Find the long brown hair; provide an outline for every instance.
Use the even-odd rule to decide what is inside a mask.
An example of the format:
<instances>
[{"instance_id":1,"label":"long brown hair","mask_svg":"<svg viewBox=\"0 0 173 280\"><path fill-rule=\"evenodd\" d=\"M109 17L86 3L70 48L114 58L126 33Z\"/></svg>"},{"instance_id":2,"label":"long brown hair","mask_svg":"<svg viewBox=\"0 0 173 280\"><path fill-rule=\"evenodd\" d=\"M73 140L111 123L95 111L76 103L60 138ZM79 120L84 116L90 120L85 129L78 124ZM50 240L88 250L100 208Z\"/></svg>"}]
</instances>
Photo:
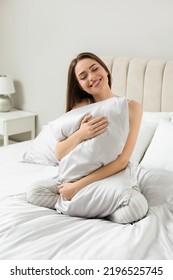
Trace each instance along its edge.
<instances>
[{"instance_id":1,"label":"long brown hair","mask_svg":"<svg viewBox=\"0 0 173 280\"><path fill-rule=\"evenodd\" d=\"M69 67L68 73L67 86L67 91L66 108L66 112L70 111L74 106L75 104L79 103L82 99L86 99L87 98L91 100L91 102L94 102L94 100L93 96L88 93L87 92L82 90L79 84L75 74L75 68L78 62L81 60L88 58L92 59L98 62L105 70L108 74L108 83L111 89L111 75L106 65L105 64L99 57L92 53L88 52L85 52L80 54L75 58L73 59Z\"/></svg>"}]
</instances>

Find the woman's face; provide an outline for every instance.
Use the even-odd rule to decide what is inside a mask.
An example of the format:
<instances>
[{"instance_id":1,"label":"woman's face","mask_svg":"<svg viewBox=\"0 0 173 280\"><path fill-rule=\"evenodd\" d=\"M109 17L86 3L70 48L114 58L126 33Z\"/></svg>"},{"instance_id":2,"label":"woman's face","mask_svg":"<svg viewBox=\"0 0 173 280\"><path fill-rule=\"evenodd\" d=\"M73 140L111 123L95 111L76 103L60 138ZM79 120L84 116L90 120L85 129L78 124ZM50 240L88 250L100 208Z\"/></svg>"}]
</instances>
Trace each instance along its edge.
<instances>
[{"instance_id":1,"label":"woman's face","mask_svg":"<svg viewBox=\"0 0 173 280\"><path fill-rule=\"evenodd\" d=\"M100 93L104 90L105 90L105 87L108 87L108 74L102 66L96 61L92 59L88 58L81 60L77 63L77 64L75 68L75 74L81 88L85 91L94 96Z\"/></svg>"}]
</instances>

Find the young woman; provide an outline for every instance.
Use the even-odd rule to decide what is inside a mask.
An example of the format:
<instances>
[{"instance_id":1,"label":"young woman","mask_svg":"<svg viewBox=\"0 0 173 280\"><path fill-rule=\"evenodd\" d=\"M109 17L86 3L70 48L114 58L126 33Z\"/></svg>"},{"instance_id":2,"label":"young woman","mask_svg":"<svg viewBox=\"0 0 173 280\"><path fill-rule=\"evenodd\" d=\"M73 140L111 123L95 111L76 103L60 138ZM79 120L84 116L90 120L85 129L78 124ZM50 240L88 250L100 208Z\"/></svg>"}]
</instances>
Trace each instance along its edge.
<instances>
[{"instance_id":1,"label":"young woman","mask_svg":"<svg viewBox=\"0 0 173 280\"><path fill-rule=\"evenodd\" d=\"M100 58L91 53L81 53L70 64L68 76L67 99L67 106L66 111L70 111L71 109L86 105L90 103L101 101L112 97L119 98L111 90L111 76L109 70ZM65 183L60 186L60 192L63 197L70 200L76 192L87 185L97 180L99 180L112 175L120 171L126 167L128 163L136 142L141 121L142 113L141 106L136 101L132 100L128 102L129 112L129 119L130 129L126 144L121 155L108 165L101 168L82 179L74 183ZM90 114L82 120L80 128L66 140L57 143L56 150L56 156L59 160L62 158L73 149L82 141L97 136L105 131L108 124L107 119L103 116L98 117L90 121Z\"/></svg>"},{"instance_id":2,"label":"young woman","mask_svg":"<svg viewBox=\"0 0 173 280\"><path fill-rule=\"evenodd\" d=\"M111 89L111 76L107 67L101 59L92 53L81 53L71 62L68 73L67 94L67 102L66 111L69 111L75 108L89 104L105 100L109 98L119 98ZM59 192L64 200L71 200L75 195L78 192L83 188L92 183L110 176L119 172L127 167L136 142L140 126L142 114L141 106L134 100L128 101L129 123L129 133L125 145L121 154L112 162L98 169L90 174L75 182L65 182L58 186ZM105 132L108 125L107 119L103 116L98 116L97 118L91 119L91 115L86 115L82 121L78 130L76 131L66 139L60 142L57 142L55 154L57 159L60 160L83 141L97 136ZM131 197L128 205L120 207L116 210L116 214L113 218L114 222L123 223L130 223L139 220L145 216L148 209L148 205L144 196L140 193L139 189L133 189Z\"/></svg>"}]
</instances>

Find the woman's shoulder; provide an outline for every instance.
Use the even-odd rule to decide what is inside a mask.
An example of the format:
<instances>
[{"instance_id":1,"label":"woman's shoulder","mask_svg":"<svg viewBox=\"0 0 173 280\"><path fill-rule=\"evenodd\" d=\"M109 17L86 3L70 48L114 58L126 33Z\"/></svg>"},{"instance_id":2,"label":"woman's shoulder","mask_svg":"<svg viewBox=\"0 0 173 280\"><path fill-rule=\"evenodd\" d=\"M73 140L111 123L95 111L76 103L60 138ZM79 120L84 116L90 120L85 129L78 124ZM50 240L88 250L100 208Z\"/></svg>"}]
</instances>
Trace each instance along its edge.
<instances>
[{"instance_id":1,"label":"woman's shoulder","mask_svg":"<svg viewBox=\"0 0 173 280\"><path fill-rule=\"evenodd\" d=\"M142 108L140 104L135 100L131 99L127 99L127 104L128 102L129 107L140 108Z\"/></svg>"},{"instance_id":2,"label":"woman's shoulder","mask_svg":"<svg viewBox=\"0 0 173 280\"><path fill-rule=\"evenodd\" d=\"M141 115L143 110L142 111L142 106L136 101L132 99L132 100L129 101L128 104L129 111L130 115L135 115L139 116Z\"/></svg>"}]
</instances>

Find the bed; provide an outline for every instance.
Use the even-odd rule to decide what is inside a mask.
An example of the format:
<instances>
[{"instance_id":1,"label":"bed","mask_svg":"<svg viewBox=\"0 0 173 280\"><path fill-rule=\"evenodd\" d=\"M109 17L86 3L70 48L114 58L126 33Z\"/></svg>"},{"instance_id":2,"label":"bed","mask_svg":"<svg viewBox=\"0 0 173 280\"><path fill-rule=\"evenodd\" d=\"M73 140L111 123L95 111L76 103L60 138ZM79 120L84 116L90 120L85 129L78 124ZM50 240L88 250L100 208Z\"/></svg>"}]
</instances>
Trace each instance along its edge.
<instances>
[{"instance_id":1,"label":"bed","mask_svg":"<svg viewBox=\"0 0 173 280\"><path fill-rule=\"evenodd\" d=\"M149 60L138 58L116 57L103 57L111 72L113 79L113 91L128 98L137 100L143 107L144 112L139 135L131 160L136 163L138 179L141 191L148 201L149 207L147 215L140 221L130 224L117 224L103 218L84 218L58 214L55 210L33 205L27 201L25 193L28 187L36 181L52 178L58 174L58 165L41 164L42 162L32 160L32 153L29 162L23 161L23 155L35 148L35 157L39 148L46 148L39 146L41 139L27 141L0 148L0 260L7 260L92 260L173 260L173 134L173 61ZM43 133L46 133L46 126Z\"/></svg>"}]
</instances>

